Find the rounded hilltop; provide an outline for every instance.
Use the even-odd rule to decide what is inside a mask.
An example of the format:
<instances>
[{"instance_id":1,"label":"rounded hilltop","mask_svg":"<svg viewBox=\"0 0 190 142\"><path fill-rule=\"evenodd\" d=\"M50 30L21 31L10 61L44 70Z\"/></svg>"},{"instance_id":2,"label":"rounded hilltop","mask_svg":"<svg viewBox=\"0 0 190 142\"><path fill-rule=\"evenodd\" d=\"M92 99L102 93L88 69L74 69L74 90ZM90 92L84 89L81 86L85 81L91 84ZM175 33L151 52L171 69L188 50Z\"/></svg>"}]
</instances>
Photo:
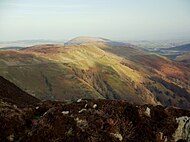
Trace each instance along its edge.
<instances>
[{"instance_id":1,"label":"rounded hilltop","mask_svg":"<svg viewBox=\"0 0 190 142\"><path fill-rule=\"evenodd\" d=\"M84 36L81 36L74 38L65 43L66 45L81 44L85 43L98 42L111 42L109 41L111 40L100 37L92 37Z\"/></svg>"}]
</instances>

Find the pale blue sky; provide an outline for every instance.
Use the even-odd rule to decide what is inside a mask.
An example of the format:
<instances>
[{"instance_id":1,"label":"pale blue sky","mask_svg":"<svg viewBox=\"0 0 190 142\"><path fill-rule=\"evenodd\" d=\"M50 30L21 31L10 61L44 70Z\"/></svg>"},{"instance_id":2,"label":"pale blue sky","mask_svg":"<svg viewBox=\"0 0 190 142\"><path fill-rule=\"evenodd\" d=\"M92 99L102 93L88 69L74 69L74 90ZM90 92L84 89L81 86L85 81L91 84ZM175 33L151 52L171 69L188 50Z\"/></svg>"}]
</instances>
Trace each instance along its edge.
<instances>
[{"instance_id":1,"label":"pale blue sky","mask_svg":"<svg viewBox=\"0 0 190 142\"><path fill-rule=\"evenodd\" d=\"M136 40L169 39L190 38L190 0L0 0L0 41L15 40L38 39L53 39L51 40L69 39L78 36L95 36L108 38L118 40Z\"/></svg>"}]
</instances>

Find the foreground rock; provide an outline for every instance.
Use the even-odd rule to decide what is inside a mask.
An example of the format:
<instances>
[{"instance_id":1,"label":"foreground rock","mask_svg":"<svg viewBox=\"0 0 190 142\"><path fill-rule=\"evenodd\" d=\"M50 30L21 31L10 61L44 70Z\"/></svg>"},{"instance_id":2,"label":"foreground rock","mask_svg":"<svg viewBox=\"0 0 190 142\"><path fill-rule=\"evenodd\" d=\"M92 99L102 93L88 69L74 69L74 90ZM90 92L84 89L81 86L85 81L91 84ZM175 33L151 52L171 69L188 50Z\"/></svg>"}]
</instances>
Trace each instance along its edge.
<instances>
[{"instance_id":1,"label":"foreground rock","mask_svg":"<svg viewBox=\"0 0 190 142\"><path fill-rule=\"evenodd\" d=\"M75 142L121 142L163 142L186 141L190 141L189 136L189 129L190 111L173 108L165 108L161 106L153 106L149 105L139 106L135 106L130 104L125 101L97 100L80 100L80 101L71 103L61 102L51 102L49 101L40 103L34 106L30 106L23 108L19 108L1 101L0 106L0 141L35 142Z\"/></svg>"}]
</instances>

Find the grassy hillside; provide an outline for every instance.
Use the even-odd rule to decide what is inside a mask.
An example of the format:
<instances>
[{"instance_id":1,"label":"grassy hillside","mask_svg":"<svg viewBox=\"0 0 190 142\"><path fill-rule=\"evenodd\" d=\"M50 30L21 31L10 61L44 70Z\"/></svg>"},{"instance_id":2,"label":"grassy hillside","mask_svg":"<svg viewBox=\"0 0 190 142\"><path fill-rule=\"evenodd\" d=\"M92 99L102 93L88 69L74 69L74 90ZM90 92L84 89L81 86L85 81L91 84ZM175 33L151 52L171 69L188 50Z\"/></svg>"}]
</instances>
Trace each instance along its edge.
<instances>
[{"instance_id":1,"label":"grassy hillside","mask_svg":"<svg viewBox=\"0 0 190 142\"><path fill-rule=\"evenodd\" d=\"M141 104L149 103L154 104L173 105L183 107L190 107L189 90L189 83L190 69L181 64L172 61L158 56L146 54L130 47L117 47L101 42L95 42L91 43L87 43L78 45L43 45L30 47L19 51L0 51L0 74L20 87L24 90L40 99L63 100L75 100L79 98L88 98L121 99L125 99L131 102ZM182 97L174 88L182 89L182 87L187 91L185 93ZM155 75L159 80L154 79ZM167 85L172 83L174 85Z\"/></svg>"}]
</instances>

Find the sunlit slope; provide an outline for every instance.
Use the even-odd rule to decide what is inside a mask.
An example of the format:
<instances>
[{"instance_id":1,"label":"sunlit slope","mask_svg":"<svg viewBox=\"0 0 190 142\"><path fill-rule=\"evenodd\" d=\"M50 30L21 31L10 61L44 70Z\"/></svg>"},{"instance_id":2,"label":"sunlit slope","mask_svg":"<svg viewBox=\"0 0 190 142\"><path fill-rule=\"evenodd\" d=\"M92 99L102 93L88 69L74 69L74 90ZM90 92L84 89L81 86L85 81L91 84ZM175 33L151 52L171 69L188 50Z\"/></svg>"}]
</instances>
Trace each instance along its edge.
<instances>
[{"instance_id":1,"label":"sunlit slope","mask_svg":"<svg viewBox=\"0 0 190 142\"><path fill-rule=\"evenodd\" d=\"M20 87L30 93L41 99L56 99L60 100L67 99L72 99L81 97L96 98L102 98L92 87L87 84L82 83L79 79L76 79L76 77L73 72L71 67L67 66L67 64L51 61L37 56L30 53L30 56L24 57L20 57L24 54L26 53L19 54L21 53L17 52L18 57L16 56L10 58L5 56L3 59L1 57L1 69L0 71L2 75L8 79L13 81L14 82ZM6 53L9 54L10 56L10 53Z\"/></svg>"},{"instance_id":2,"label":"sunlit slope","mask_svg":"<svg viewBox=\"0 0 190 142\"><path fill-rule=\"evenodd\" d=\"M42 45L30 47L19 51L0 51L0 68L1 66L0 74L13 82L23 89L41 99L48 99L57 100L85 98L124 99L135 103L142 104L146 103L155 104L171 105L183 107L190 107L190 100L188 90L189 85L187 79L184 78L186 73L188 75L189 68L183 66L161 57L153 55L150 55L129 47L122 48L108 45L108 44L100 42L87 43L78 45L70 45L66 46L62 45ZM175 73L177 73L178 77L178 82L174 79ZM186 84L186 89L182 88L184 84ZM170 75L174 75L172 79ZM185 71L182 69L188 69ZM179 76L178 73L182 73Z\"/></svg>"},{"instance_id":3,"label":"sunlit slope","mask_svg":"<svg viewBox=\"0 0 190 142\"><path fill-rule=\"evenodd\" d=\"M147 102L156 103L152 94L147 90L142 85L143 80L146 79L145 76L127 66L121 64L122 58L106 52L95 46L97 45L91 46L87 45L69 46L66 47L61 45L57 46L48 45L37 47L33 47L20 51L2 51L1 62L1 75L14 82L20 87L25 90L41 99L56 99L58 100L63 99L90 98L98 98L121 99L127 99L138 103ZM135 88L139 85L139 89Z\"/></svg>"},{"instance_id":4,"label":"sunlit slope","mask_svg":"<svg viewBox=\"0 0 190 142\"><path fill-rule=\"evenodd\" d=\"M124 58L122 64L129 66L134 69L149 76L149 80L148 82L144 82L144 86L150 90L155 96L157 100L166 105L184 105L188 104L190 93L189 95L190 89L190 68L186 65L182 63L171 60L165 57L160 56L155 54L150 54L137 50L133 48L129 49L129 47L112 47L108 48L103 48L104 51L110 52ZM130 65L128 62L125 61L130 61L131 63Z\"/></svg>"}]
</instances>

